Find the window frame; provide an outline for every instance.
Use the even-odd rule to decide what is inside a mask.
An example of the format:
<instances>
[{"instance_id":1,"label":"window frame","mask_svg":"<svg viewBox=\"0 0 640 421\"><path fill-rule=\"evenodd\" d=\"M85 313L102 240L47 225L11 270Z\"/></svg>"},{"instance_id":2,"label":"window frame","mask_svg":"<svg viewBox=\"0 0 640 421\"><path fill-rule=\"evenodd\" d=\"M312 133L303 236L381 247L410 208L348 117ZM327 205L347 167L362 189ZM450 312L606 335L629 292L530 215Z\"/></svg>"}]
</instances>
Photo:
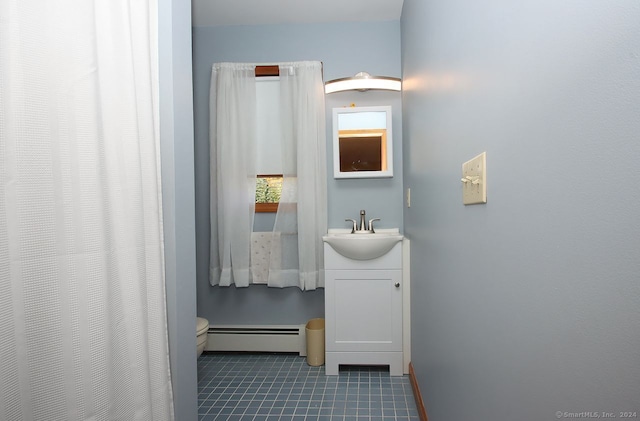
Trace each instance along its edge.
<instances>
[{"instance_id":1,"label":"window frame","mask_svg":"<svg viewBox=\"0 0 640 421\"><path fill-rule=\"evenodd\" d=\"M278 207L279 207L279 203L255 203L255 212L258 213L277 213Z\"/></svg>"}]
</instances>

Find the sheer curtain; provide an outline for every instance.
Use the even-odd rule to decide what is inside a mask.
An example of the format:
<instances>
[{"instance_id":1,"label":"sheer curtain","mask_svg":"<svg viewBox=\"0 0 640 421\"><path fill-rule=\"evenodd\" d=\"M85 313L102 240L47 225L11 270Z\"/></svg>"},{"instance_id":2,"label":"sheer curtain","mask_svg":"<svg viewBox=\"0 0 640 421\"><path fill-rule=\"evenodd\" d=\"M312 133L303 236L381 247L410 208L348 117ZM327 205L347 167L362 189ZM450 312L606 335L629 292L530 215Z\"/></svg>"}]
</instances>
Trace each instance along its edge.
<instances>
[{"instance_id":1,"label":"sheer curtain","mask_svg":"<svg viewBox=\"0 0 640 421\"><path fill-rule=\"evenodd\" d=\"M280 64L281 105L283 136L283 188L273 233L272 246L277 252L272 251L271 256L268 285L274 287L296 286L304 290L311 290L324 286L324 269L322 235L326 234L327 228L326 157L326 141L324 87L322 77L322 64L318 62L296 62Z\"/></svg>"},{"instance_id":2,"label":"sheer curtain","mask_svg":"<svg viewBox=\"0 0 640 421\"><path fill-rule=\"evenodd\" d=\"M282 123L283 187L270 244L267 284L272 287L298 287L304 291L324 287L324 273L322 237L327 229L325 106L321 62L294 62L280 64L280 108ZM233 283L237 286L248 286L251 282L251 238L255 208L256 168L256 103L255 64L217 63L212 70L210 101L211 223L210 284L227 286Z\"/></svg>"},{"instance_id":3,"label":"sheer curtain","mask_svg":"<svg viewBox=\"0 0 640 421\"><path fill-rule=\"evenodd\" d=\"M2 0L0 8L0 420L172 420L173 414L166 323L159 153L156 7L154 1L106 1L64 0L52 2L29 0Z\"/></svg>"},{"instance_id":4,"label":"sheer curtain","mask_svg":"<svg viewBox=\"0 0 640 421\"><path fill-rule=\"evenodd\" d=\"M210 100L210 194L211 236L210 259L210 285L228 286L233 283L240 288L250 284L250 245L255 207L256 167L256 104L255 65L236 63L215 63L212 69Z\"/></svg>"}]
</instances>

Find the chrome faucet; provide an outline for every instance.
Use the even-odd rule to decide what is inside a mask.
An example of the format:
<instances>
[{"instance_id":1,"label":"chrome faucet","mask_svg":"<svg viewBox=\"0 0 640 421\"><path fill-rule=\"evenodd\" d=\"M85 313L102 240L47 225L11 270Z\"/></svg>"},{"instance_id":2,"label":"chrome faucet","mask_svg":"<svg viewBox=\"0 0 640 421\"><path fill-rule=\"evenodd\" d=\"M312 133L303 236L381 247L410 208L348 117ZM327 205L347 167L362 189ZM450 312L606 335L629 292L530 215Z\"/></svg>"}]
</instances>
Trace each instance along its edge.
<instances>
[{"instance_id":1,"label":"chrome faucet","mask_svg":"<svg viewBox=\"0 0 640 421\"><path fill-rule=\"evenodd\" d=\"M352 222L352 228L351 232L353 235L357 229L357 220L348 218L344 220Z\"/></svg>"},{"instance_id":2,"label":"chrome faucet","mask_svg":"<svg viewBox=\"0 0 640 421\"><path fill-rule=\"evenodd\" d=\"M367 231L368 229L366 225L366 220L365 216L366 214L365 210L360 210L360 225L359 230L362 231Z\"/></svg>"},{"instance_id":3,"label":"chrome faucet","mask_svg":"<svg viewBox=\"0 0 640 421\"><path fill-rule=\"evenodd\" d=\"M365 210L360 210L360 220L359 227L356 220L348 218L344 220L352 223L352 228L351 233L361 232L365 233L366 232L375 233L373 225L374 220L379 222L380 218L374 218L369 220L367 225L366 218L366 214Z\"/></svg>"}]
</instances>

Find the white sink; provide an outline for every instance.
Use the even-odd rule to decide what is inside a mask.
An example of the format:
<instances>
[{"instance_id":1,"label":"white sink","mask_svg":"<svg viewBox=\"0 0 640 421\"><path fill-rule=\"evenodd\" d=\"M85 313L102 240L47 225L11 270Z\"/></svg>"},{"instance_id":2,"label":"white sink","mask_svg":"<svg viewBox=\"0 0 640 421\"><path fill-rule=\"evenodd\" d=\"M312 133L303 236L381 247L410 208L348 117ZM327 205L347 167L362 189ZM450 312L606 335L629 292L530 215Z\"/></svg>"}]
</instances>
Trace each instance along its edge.
<instances>
[{"instance_id":1,"label":"white sink","mask_svg":"<svg viewBox=\"0 0 640 421\"><path fill-rule=\"evenodd\" d=\"M335 251L345 257L357 260L368 260L377 258L382 256L391 250L397 242L401 241L403 238L398 229L377 229L374 234L369 232L363 233L352 233L348 230L330 229L327 236L323 236L323 241L330 245Z\"/></svg>"}]
</instances>

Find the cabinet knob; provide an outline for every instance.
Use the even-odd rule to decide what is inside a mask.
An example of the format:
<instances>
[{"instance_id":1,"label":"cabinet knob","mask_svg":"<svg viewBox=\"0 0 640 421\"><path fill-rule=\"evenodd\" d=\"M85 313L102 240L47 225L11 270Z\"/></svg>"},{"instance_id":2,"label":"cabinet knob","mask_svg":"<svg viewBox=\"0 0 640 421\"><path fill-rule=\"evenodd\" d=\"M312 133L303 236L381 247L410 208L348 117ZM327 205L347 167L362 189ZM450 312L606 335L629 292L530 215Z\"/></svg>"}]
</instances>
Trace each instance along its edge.
<instances>
[{"instance_id":1,"label":"cabinet knob","mask_svg":"<svg viewBox=\"0 0 640 421\"><path fill-rule=\"evenodd\" d=\"M393 285L397 288L401 287L400 286L400 284L401 283L397 282Z\"/></svg>"}]
</instances>

